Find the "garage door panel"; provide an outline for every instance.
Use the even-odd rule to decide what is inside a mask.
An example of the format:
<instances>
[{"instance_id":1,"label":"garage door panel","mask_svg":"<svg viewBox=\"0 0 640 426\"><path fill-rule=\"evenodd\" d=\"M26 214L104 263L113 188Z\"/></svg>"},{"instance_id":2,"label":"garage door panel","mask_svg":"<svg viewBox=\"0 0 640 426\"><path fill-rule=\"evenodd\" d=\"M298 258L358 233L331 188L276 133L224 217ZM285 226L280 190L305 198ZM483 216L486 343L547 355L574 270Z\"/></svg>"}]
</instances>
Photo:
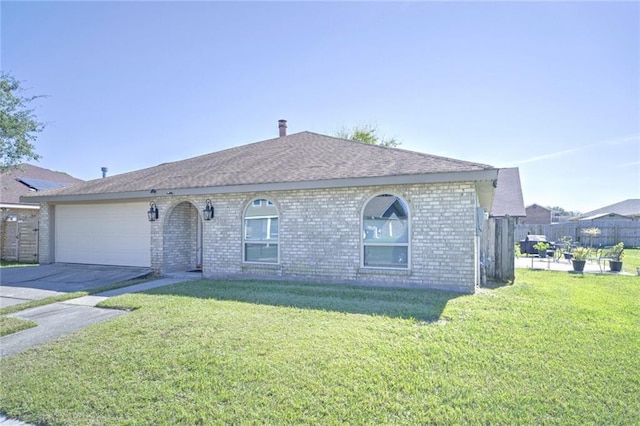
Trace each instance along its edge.
<instances>
[{"instance_id":1,"label":"garage door panel","mask_svg":"<svg viewBox=\"0 0 640 426\"><path fill-rule=\"evenodd\" d=\"M150 267L150 227L146 214L148 203L138 203L90 204L60 205L56 206L55 215L55 258L57 262L117 265Z\"/></svg>"}]
</instances>

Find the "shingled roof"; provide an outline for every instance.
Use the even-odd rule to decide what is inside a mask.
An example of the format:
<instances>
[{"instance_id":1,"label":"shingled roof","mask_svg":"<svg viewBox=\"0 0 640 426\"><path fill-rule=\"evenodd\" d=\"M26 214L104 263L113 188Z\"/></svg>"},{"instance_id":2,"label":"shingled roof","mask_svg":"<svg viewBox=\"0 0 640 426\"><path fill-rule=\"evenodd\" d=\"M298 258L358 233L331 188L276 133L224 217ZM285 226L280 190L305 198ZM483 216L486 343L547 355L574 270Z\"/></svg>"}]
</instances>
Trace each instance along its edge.
<instances>
[{"instance_id":1,"label":"shingled roof","mask_svg":"<svg viewBox=\"0 0 640 426\"><path fill-rule=\"evenodd\" d=\"M83 181L62 172L58 172L25 163L15 168L10 169L0 174L0 204L5 205L16 205L20 204L20 197L42 189L60 187L82 182Z\"/></svg>"},{"instance_id":2,"label":"shingled roof","mask_svg":"<svg viewBox=\"0 0 640 426\"><path fill-rule=\"evenodd\" d=\"M423 175L428 174L452 174L496 170L491 166L399 149L366 144L305 131L170 163L166 163L153 167L86 182L72 187L49 190L34 197L40 201L51 199L63 199L76 195L120 194L140 195L154 190L163 191L186 190L179 193L203 193L222 188L233 188L240 191L243 186L274 184L289 184L290 189L301 183L315 182L316 187L333 186L330 182L367 178L378 178Z\"/></svg>"},{"instance_id":3,"label":"shingled roof","mask_svg":"<svg viewBox=\"0 0 640 426\"><path fill-rule=\"evenodd\" d=\"M492 217L525 217L526 213L521 186L521 182L518 168L505 168L499 170L497 184L491 212L490 213Z\"/></svg>"},{"instance_id":4,"label":"shingled roof","mask_svg":"<svg viewBox=\"0 0 640 426\"><path fill-rule=\"evenodd\" d=\"M583 214L571 220L580 220L604 216L610 214L634 218L640 218L640 199L628 199L623 201L600 208Z\"/></svg>"}]
</instances>

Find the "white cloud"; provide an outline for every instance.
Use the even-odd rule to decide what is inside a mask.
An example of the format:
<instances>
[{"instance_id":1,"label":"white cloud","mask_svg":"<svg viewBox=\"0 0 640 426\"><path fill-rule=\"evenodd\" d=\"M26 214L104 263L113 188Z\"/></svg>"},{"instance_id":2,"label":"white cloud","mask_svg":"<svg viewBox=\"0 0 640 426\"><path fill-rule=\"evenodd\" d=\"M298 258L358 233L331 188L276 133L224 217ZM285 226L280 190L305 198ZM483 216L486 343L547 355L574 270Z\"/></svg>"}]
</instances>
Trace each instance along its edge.
<instances>
[{"instance_id":1,"label":"white cloud","mask_svg":"<svg viewBox=\"0 0 640 426\"><path fill-rule=\"evenodd\" d=\"M514 161L505 167L517 167L526 164L563 156L572 153L594 147L606 145L610 146L623 144L635 141L640 141L640 135L634 135L605 141L600 141L571 148L538 156L527 158L522 160ZM625 166L638 164L638 162L627 163Z\"/></svg>"}]
</instances>

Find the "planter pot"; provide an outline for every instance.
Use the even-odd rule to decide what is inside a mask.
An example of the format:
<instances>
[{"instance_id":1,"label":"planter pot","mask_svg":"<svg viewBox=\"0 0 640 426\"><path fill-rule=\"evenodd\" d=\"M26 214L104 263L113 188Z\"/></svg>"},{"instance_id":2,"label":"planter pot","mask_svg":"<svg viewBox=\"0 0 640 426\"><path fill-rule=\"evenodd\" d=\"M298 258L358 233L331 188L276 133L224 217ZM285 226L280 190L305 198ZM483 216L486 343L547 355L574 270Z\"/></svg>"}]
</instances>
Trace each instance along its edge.
<instances>
[{"instance_id":1,"label":"planter pot","mask_svg":"<svg viewBox=\"0 0 640 426\"><path fill-rule=\"evenodd\" d=\"M573 266L573 270L577 272L583 272L586 262L586 260L577 260L573 259L572 262Z\"/></svg>"},{"instance_id":2,"label":"planter pot","mask_svg":"<svg viewBox=\"0 0 640 426\"><path fill-rule=\"evenodd\" d=\"M564 255L564 259L569 260L571 260L573 256L572 253L566 252L564 252L563 255Z\"/></svg>"},{"instance_id":3,"label":"planter pot","mask_svg":"<svg viewBox=\"0 0 640 426\"><path fill-rule=\"evenodd\" d=\"M610 269L613 272L620 272L622 268L622 261L609 261Z\"/></svg>"},{"instance_id":4,"label":"planter pot","mask_svg":"<svg viewBox=\"0 0 640 426\"><path fill-rule=\"evenodd\" d=\"M540 251L539 253L538 251L539 258L546 258L547 256L547 252L545 251Z\"/></svg>"}]
</instances>

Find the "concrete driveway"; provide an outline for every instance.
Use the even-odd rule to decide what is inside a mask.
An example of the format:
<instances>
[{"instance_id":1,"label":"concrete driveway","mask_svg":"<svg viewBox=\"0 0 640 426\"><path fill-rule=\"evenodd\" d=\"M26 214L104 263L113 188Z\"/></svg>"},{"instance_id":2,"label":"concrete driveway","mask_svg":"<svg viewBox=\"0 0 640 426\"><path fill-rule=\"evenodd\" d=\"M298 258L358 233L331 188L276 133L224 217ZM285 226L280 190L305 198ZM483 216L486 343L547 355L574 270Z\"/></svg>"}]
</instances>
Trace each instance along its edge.
<instances>
[{"instance_id":1,"label":"concrete driveway","mask_svg":"<svg viewBox=\"0 0 640 426\"><path fill-rule=\"evenodd\" d=\"M85 265L56 263L56 264L22 267L0 268L0 307L9 306L31 300L37 300L64 293L89 290L146 276L152 273L151 268L96 265Z\"/></svg>"},{"instance_id":2,"label":"concrete driveway","mask_svg":"<svg viewBox=\"0 0 640 426\"><path fill-rule=\"evenodd\" d=\"M99 308L94 306L105 298L127 293L143 291L153 288L201 278L201 274L188 274L181 276L162 278L110 291L37 307L17 312L7 316L35 321L39 326L0 338L0 357L12 356L26 349L110 318L125 314L125 311ZM54 264L40 266L17 268L0 268L0 306L6 306L65 293L92 289L149 275L152 271L148 268L66 264Z\"/></svg>"}]
</instances>

